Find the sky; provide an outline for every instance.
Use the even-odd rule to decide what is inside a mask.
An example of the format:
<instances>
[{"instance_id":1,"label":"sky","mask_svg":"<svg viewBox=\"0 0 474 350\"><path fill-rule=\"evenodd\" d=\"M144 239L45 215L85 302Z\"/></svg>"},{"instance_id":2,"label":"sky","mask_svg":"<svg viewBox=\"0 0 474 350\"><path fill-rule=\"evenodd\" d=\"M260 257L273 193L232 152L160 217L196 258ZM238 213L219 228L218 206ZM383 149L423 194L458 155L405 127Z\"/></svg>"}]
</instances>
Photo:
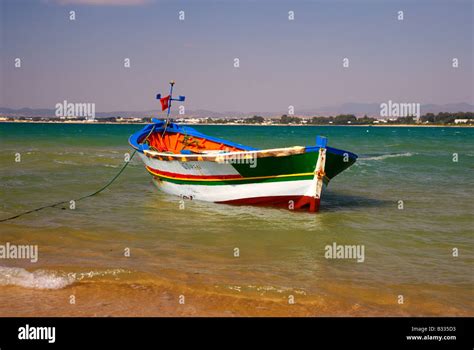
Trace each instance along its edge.
<instances>
[{"instance_id":1,"label":"sky","mask_svg":"<svg viewBox=\"0 0 474 350\"><path fill-rule=\"evenodd\" d=\"M12 108L52 108L61 101L95 103L97 112L120 111L144 111L158 108L155 93L167 93L169 80L176 80L175 93L186 96L185 107L190 110L205 109L219 112L286 111L291 104L296 111L351 102L368 103L388 101L443 104L465 102L474 104L473 47L473 0L433 0L409 1L387 0L284 1L214 0L189 1L167 0L1 0L1 87L0 106ZM69 20L69 11L76 11L76 21ZM453 57L459 59L459 68L452 68ZM398 11L404 11L404 21L397 20ZM15 58L21 58L21 68L15 68ZM125 58L130 58L130 68L123 67ZM294 11L294 21L288 20L288 11ZM349 67L343 68L343 58L349 58ZM179 11L184 11L185 21L179 21ZM234 68L234 58L239 58L240 67Z\"/></svg>"}]
</instances>

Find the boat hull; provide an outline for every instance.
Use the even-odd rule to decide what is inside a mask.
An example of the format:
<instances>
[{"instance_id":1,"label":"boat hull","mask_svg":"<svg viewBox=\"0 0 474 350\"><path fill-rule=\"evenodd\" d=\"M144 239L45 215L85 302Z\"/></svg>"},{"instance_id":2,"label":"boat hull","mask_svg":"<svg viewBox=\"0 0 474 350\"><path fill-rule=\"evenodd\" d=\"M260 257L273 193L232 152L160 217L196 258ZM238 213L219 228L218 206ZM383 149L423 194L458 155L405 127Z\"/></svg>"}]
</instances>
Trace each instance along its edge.
<instances>
[{"instance_id":1,"label":"boat hull","mask_svg":"<svg viewBox=\"0 0 474 350\"><path fill-rule=\"evenodd\" d=\"M316 146L299 146L260 150L202 134L191 128L154 120L155 124L150 124L130 137L130 143L138 152L147 170L153 177L153 181L159 189L166 193L188 199L230 204L283 206L292 209L308 208L312 212L318 211L323 185L327 185L331 179L354 163L358 157L353 153L329 147L325 138L317 136Z\"/></svg>"},{"instance_id":2,"label":"boat hull","mask_svg":"<svg viewBox=\"0 0 474 350\"><path fill-rule=\"evenodd\" d=\"M295 159L289 161L294 165L284 171L281 165L289 162L287 158L296 156L278 157L266 161L266 171L258 167L260 161L257 157L256 165L253 169L250 164L239 164L221 163L209 161L184 161L157 159L140 153L147 170L153 177L154 184L163 192L186 199L237 205L256 205L285 207L289 209L300 209L306 207L312 211L317 211L319 207L319 198L314 198L315 175L314 171L317 163L318 153L313 154L312 158L313 166L301 162ZM330 180L326 176L325 183Z\"/></svg>"},{"instance_id":3,"label":"boat hull","mask_svg":"<svg viewBox=\"0 0 474 350\"><path fill-rule=\"evenodd\" d=\"M312 179L306 180L258 183L236 184L208 185L206 183L194 184L178 184L167 181L159 177L154 177L153 180L156 186L161 190L166 193L179 196L185 199L209 201L219 203L235 204L272 205L289 206L306 194L311 185Z\"/></svg>"}]
</instances>

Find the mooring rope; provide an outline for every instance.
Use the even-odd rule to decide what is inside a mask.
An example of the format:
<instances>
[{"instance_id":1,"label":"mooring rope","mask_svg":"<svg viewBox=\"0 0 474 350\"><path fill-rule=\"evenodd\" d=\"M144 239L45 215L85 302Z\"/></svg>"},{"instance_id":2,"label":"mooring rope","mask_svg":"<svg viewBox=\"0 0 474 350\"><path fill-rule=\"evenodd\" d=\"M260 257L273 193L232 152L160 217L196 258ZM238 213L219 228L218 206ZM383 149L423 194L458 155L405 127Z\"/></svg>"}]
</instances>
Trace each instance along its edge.
<instances>
[{"instance_id":1,"label":"mooring rope","mask_svg":"<svg viewBox=\"0 0 474 350\"><path fill-rule=\"evenodd\" d=\"M122 167L119 171L108 183L98 190L90 194L84 196L77 199L73 199L74 202L76 202L96 195L104 190L112 184L122 173L131 161L138 150L135 149L131 156ZM3 222L15 219L24 215L42 210L43 209L56 207L56 206L70 202L72 200L63 201L48 205L37 208L18 214L14 216L3 219L0 220L0 222ZM156 124L154 124L152 128L145 138L142 143L145 142L155 129Z\"/></svg>"},{"instance_id":2,"label":"mooring rope","mask_svg":"<svg viewBox=\"0 0 474 350\"><path fill-rule=\"evenodd\" d=\"M121 174L132 160L137 150L135 150L132 154L129 160L124 164L120 170L108 183L98 190L90 194L84 196L77 199L73 199L74 202L80 201L87 198L94 196L101 192L111 185ZM15 219L24 215L42 210L43 209L56 207L56 206L70 202L72 200L63 201L48 205L33 209L4 219L1 219L0 222L3 222Z\"/></svg>"}]
</instances>

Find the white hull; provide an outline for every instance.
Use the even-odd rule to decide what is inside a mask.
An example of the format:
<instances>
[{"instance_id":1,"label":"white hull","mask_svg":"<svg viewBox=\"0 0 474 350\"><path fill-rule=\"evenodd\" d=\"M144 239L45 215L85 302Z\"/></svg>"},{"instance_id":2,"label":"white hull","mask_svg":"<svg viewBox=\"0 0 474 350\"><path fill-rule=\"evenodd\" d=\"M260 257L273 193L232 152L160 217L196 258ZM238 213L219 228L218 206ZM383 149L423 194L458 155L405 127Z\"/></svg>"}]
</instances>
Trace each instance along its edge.
<instances>
[{"instance_id":1,"label":"white hull","mask_svg":"<svg viewBox=\"0 0 474 350\"><path fill-rule=\"evenodd\" d=\"M303 196L308 194L308 190L314 180L291 181L256 184L224 185L215 186L179 184L175 184L157 179L152 180L159 189L166 193L188 199L215 202L224 202L255 198L260 198L264 192L265 197L284 197Z\"/></svg>"}]
</instances>

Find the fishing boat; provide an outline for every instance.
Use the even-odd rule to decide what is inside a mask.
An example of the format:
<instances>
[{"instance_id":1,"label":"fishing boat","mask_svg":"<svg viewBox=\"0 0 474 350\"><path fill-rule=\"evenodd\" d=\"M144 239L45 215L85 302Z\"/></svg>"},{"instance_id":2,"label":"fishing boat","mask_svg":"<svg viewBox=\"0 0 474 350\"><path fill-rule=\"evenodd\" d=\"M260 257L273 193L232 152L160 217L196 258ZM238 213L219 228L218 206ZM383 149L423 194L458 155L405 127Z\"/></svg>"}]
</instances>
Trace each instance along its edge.
<instances>
[{"instance_id":1,"label":"fishing boat","mask_svg":"<svg viewBox=\"0 0 474 350\"><path fill-rule=\"evenodd\" d=\"M293 210L306 209L311 212L318 212L323 187L328 185L330 180L353 164L357 158L356 154L327 146L327 138L317 135L315 145L267 149L260 149L219 138L206 135L190 127L171 122L169 118L171 105L171 101L185 101L185 96L172 97L174 82L170 82L170 94L165 97L157 95L163 110L168 110L166 120L152 119L152 122L139 131L130 136L129 142L142 159L156 186L164 192L184 199L208 201L218 203L242 205L257 205L280 206Z\"/></svg>"}]
</instances>

